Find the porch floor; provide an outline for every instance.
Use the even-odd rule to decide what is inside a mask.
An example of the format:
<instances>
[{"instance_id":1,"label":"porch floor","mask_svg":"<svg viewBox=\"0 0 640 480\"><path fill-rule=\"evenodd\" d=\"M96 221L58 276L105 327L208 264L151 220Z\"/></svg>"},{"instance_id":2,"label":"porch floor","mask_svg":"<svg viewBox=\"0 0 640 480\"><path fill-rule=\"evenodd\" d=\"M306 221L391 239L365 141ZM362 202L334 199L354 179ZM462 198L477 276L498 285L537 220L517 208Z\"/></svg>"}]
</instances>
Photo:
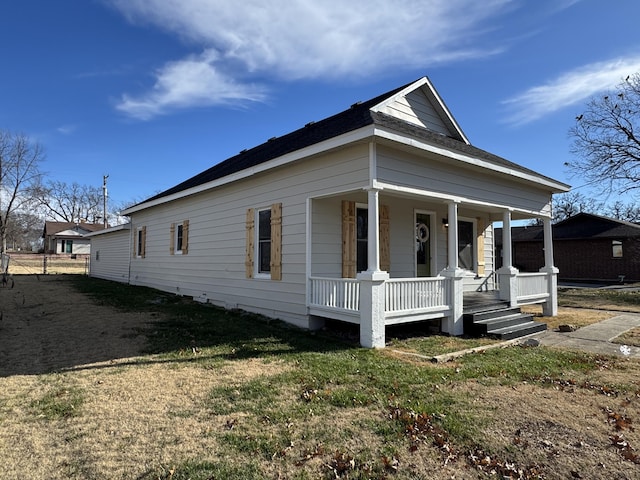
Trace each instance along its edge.
<instances>
[{"instance_id":1,"label":"porch floor","mask_svg":"<svg viewBox=\"0 0 640 480\"><path fill-rule=\"evenodd\" d=\"M508 302L498 299L497 292L492 291L488 292L465 292L463 295L463 314L472 313L476 311L485 310L489 309L490 307L503 308L508 307Z\"/></svg>"}]
</instances>

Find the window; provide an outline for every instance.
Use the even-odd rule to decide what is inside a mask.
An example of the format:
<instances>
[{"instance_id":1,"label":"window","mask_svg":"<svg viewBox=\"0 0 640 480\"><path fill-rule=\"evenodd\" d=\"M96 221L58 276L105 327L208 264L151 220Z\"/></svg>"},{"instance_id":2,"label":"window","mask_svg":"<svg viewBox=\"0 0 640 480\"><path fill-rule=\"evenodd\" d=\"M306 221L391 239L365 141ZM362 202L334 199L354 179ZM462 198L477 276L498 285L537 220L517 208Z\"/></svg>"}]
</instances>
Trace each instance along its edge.
<instances>
[{"instance_id":1,"label":"window","mask_svg":"<svg viewBox=\"0 0 640 480\"><path fill-rule=\"evenodd\" d=\"M144 258L146 254L146 225L137 230L135 246L135 255L139 258Z\"/></svg>"},{"instance_id":2,"label":"window","mask_svg":"<svg viewBox=\"0 0 640 480\"><path fill-rule=\"evenodd\" d=\"M183 246L183 237L184 227L181 223L177 225L176 234L176 251L178 252L182 252Z\"/></svg>"},{"instance_id":3,"label":"window","mask_svg":"<svg viewBox=\"0 0 640 480\"><path fill-rule=\"evenodd\" d=\"M273 280L281 280L282 276L282 203L272 204L269 209L262 209L258 210L251 208L246 211L246 241L245 262L246 278L253 278L257 274L261 278L269 278ZM257 262L253 261L257 256Z\"/></svg>"},{"instance_id":4,"label":"window","mask_svg":"<svg viewBox=\"0 0 640 480\"><path fill-rule=\"evenodd\" d=\"M460 220L458 222L458 257L459 267L471 271L475 271L474 259L474 226L473 222Z\"/></svg>"},{"instance_id":5,"label":"window","mask_svg":"<svg viewBox=\"0 0 640 480\"><path fill-rule=\"evenodd\" d=\"M270 265L271 257L271 210L262 210L258 212L258 257L259 261L258 268L258 273L270 273L271 269Z\"/></svg>"},{"instance_id":6,"label":"window","mask_svg":"<svg viewBox=\"0 0 640 480\"><path fill-rule=\"evenodd\" d=\"M357 272L362 272L368 270L368 209L364 208L356 208L356 244L357 266Z\"/></svg>"},{"instance_id":7,"label":"window","mask_svg":"<svg viewBox=\"0 0 640 480\"><path fill-rule=\"evenodd\" d=\"M95 254L95 258L97 262L98 261L100 260L100 252L98 249Z\"/></svg>"},{"instance_id":8,"label":"window","mask_svg":"<svg viewBox=\"0 0 640 480\"><path fill-rule=\"evenodd\" d=\"M612 250L613 258L623 258L623 248L622 241L614 240L612 242Z\"/></svg>"},{"instance_id":9,"label":"window","mask_svg":"<svg viewBox=\"0 0 640 480\"><path fill-rule=\"evenodd\" d=\"M188 242L189 224L189 220L186 220L181 223L175 223L171 224L170 233L170 254L179 254L186 255L188 252Z\"/></svg>"},{"instance_id":10,"label":"window","mask_svg":"<svg viewBox=\"0 0 640 480\"><path fill-rule=\"evenodd\" d=\"M73 253L73 241L71 240L62 240L62 253L66 253L70 254Z\"/></svg>"}]
</instances>

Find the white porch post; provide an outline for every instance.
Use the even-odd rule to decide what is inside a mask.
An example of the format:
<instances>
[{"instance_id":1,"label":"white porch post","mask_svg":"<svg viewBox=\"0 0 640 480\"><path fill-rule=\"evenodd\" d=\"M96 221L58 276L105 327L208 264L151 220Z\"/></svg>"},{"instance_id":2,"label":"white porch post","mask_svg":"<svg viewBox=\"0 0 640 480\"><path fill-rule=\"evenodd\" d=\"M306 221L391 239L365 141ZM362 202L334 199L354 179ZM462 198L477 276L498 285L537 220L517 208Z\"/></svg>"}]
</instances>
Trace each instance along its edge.
<instances>
[{"instance_id":1,"label":"white porch post","mask_svg":"<svg viewBox=\"0 0 640 480\"><path fill-rule=\"evenodd\" d=\"M544 240L544 250L545 266L539 271L547 273L547 285L549 297L543 305L543 315L548 316L556 316L558 312L557 301L557 275L559 271L554 265L553 248L552 227L550 218L543 218Z\"/></svg>"},{"instance_id":2,"label":"white porch post","mask_svg":"<svg viewBox=\"0 0 640 480\"><path fill-rule=\"evenodd\" d=\"M379 202L377 189L369 189L368 194L368 270L357 275L360 285L360 342L363 347L374 348L383 348L385 344L385 281L389 279L389 274L380 270L379 243Z\"/></svg>"},{"instance_id":3,"label":"white porch post","mask_svg":"<svg viewBox=\"0 0 640 480\"><path fill-rule=\"evenodd\" d=\"M449 301L451 310L450 315L443 320L441 325L442 331L451 335L458 336L464 334L463 321L463 311L464 271L458 268L458 202L449 202L448 207L448 266L441 274L448 278L451 283L451 297Z\"/></svg>"},{"instance_id":4,"label":"white porch post","mask_svg":"<svg viewBox=\"0 0 640 480\"><path fill-rule=\"evenodd\" d=\"M517 306L517 278L518 270L513 265L512 243L511 230L511 212L507 210L503 212L503 265L497 272L499 276L499 295L501 299L509 302L511 306Z\"/></svg>"}]
</instances>

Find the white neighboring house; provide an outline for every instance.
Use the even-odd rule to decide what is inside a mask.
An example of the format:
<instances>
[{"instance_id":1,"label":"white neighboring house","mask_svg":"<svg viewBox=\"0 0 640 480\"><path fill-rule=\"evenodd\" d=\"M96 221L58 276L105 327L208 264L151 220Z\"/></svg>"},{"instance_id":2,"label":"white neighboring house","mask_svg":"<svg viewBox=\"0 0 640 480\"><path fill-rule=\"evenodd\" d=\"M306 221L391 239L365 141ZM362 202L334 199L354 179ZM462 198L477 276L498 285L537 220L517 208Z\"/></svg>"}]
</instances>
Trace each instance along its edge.
<instances>
[{"instance_id":1,"label":"white neighboring house","mask_svg":"<svg viewBox=\"0 0 640 480\"><path fill-rule=\"evenodd\" d=\"M85 237L88 234L105 228L102 224L97 224L65 222L46 221L43 233L44 245L44 252L49 254L89 255L91 251L91 240Z\"/></svg>"},{"instance_id":2,"label":"white neighboring house","mask_svg":"<svg viewBox=\"0 0 640 480\"><path fill-rule=\"evenodd\" d=\"M127 283L129 279L130 247L130 224L124 224L98 231L85 236L91 240L92 245L90 265L90 275L99 278Z\"/></svg>"},{"instance_id":3,"label":"white neighboring house","mask_svg":"<svg viewBox=\"0 0 640 480\"><path fill-rule=\"evenodd\" d=\"M237 308L277 318L305 328L318 328L328 318L358 324L362 346L383 347L387 325L426 320L438 321L444 333L462 335L465 292L490 292L512 306L542 302L547 316L557 313L556 278L551 239L551 195L568 191L569 186L471 145L429 80L425 77L334 115L241 153L123 212L130 217L129 282L171 292L229 308ZM512 266L510 231L514 219L542 219L545 232L545 265L539 273L522 275ZM492 222L503 222L504 266L496 272Z\"/></svg>"}]
</instances>

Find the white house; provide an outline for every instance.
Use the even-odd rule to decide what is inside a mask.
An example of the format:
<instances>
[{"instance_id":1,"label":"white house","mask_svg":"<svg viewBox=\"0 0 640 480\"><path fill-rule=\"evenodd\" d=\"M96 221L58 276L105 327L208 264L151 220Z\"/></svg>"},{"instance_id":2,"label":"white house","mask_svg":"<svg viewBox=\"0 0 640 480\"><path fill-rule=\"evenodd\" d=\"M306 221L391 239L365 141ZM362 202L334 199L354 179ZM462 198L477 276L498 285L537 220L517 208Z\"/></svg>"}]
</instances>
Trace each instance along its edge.
<instances>
[{"instance_id":1,"label":"white house","mask_svg":"<svg viewBox=\"0 0 640 480\"><path fill-rule=\"evenodd\" d=\"M92 243L92 251L90 265L90 275L99 278L128 283L129 279L129 268L130 262L131 240L130 224L125 224L109 228L85 235Z\"/></svg>"},{"instance_id":2,"label":"white house","mask_svg":"<svg viewBox=\"0 0 640 480\"><path fill-rule=\"evenodd\" d=\"M546 315L556 314L556 278L550 232L552 194L567 191L569 186L472 146L428 79L421 79L278 138L243 152L123 212L131 218L129 282L183 295L222 306L256 312L307 328L317 328L328 318L359 324L361 345L381 348L385 342L385 325L426 320L440 321L442 331L462 335L465 292L490 292L512 306L536 302L543 303ZM540 273L520 274L512 265L509 246L512 219L542 219L545 230L545 266ZM503 268L495 272L493 221L503 222Z\"/></svg>"},{"instance_id":3,"label":"white house","mask_svg":"<svg viewBox=\"0 0 640 480\"><path fill-rule=\"evenodd\" d=\"M91 248L91 241L85 235L105 228L102 224L77 223L73 222L63 222L47 221L43 230L44 248L45 253L56 254L89 255Z\"/></svg>"}]
</instances>

